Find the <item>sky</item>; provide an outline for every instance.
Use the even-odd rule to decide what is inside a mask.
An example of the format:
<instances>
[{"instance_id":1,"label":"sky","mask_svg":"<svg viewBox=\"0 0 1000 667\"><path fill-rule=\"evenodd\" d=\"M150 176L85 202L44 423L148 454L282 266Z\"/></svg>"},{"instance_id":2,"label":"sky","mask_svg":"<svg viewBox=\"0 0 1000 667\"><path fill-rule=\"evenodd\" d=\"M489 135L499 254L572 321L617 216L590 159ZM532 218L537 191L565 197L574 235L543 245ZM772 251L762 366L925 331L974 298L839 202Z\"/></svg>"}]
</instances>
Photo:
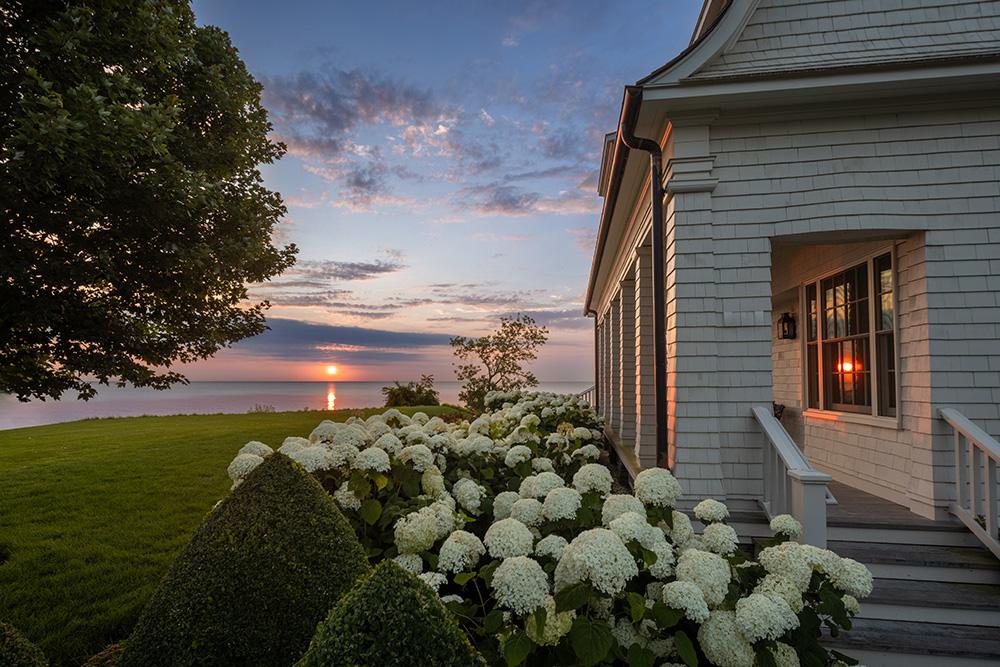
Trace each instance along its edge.
<instances>
[{"instance_id":1,"label":"sky","mask_svg":"<svg viewBox=\"0 0 1000 667\"><path fill-rule=\"evenodd\" d=\"M262 102L271 116L274 138L287 144L286 156L261 170L267 185L282 194L288 210L274 237L277 243L293 242L300 248L296 265L270 282L250 287L250 298L270 300L269 331L181 370L192 380L322 380L331 364L341 380L409 380L428 372L440 380L453 380L449 337L487 334L504 314L527 313L549 329L549 339L533 369L543 382L591 379L593 322L581 313L601 205L596 189L603 137L616 128L623 88L664 63L687 45L701 2L697 0L446 2L194 0L197 21L226 29L252 74L263 84Z\"/></svg>"}]
</instances>

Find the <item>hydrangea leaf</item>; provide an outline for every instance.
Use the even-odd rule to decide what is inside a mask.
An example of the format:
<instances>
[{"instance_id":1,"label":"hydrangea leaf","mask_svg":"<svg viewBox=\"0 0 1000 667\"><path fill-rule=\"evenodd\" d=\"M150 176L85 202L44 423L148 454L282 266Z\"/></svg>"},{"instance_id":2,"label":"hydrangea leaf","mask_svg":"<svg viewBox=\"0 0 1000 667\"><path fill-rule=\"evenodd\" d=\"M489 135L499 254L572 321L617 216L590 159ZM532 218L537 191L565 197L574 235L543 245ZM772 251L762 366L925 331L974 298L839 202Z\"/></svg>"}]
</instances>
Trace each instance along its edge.
<instances>
[{"instance_id":1,"label":"hydrangea leaf","mask_svg":"<svg viewBox=\"0 0 1000 667\"><path fill-rule=\"evenodd\" d=\"M534 643L524 632L518 631L504 645L504 656L506 661L507 667L515 667L523 663L534 647Z\"/></svg>"},{"instance_id":2,"label":"hydrangea leaf","mask_svg":"<svg viewBox=\"0 0 1000 667\"><path fill-rule=\"evenodd\" d=\"M569 633L570 642L575 653L584 667L595 665L605 659L615 642L614 637L609 626L605 623L591 620L585 616L578 616L574 621Z\"/></svg>"},{"instance_id":3,"label":"hydrangea leaf","mask_svg":"<svg viewBox=\"0 0 1000 667\"><path fill-rule=\"evenodd\" d=\"M675 633L674 639L675 641L675 647L678 653L688 667L696 667L699 663L697 654L694 646L691 640L684 631L680 630Z\"/></svg>"}]
</instances>

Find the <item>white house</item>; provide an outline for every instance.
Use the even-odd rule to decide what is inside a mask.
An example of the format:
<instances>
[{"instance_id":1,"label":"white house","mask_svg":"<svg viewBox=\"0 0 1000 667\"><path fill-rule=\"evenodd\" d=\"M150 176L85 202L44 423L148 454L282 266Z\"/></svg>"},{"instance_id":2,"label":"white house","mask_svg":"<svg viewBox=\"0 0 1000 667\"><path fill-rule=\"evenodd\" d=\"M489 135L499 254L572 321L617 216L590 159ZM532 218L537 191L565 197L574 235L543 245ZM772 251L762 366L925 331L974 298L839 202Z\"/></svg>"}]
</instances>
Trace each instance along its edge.
<instances>
[{"instance_id":1,"label":"white house","mask_svg":"<svg viewBox=\"0 0 1000 667\"><path fill-rule=\"evenodd\" d=\"M934 0L707 0L687 50L625 90L618 130L607 137L599 186L604 203L586 299L586 312L595 317L596 402L626 469L669 464L692 496L715 496L740 509L793 512L805 520L809 540L858 550L890 594L869 626L867 664L897 664L880 653L907 652L906 664L1000 664L1000 546L997 517L1000 420L1000 1ZM924 606L905 603L907 584L926 585ZM879 632L913 636L894 645L871 638ZM928 648L929 637L947 638L948 651ZM947 601L977 601L943 614ZM784 406L780 421L772 417L772 403ZM915 625L889 631L886 622ZM962 584L983 588L956 594Z\"/></svg>"}]
</instances>

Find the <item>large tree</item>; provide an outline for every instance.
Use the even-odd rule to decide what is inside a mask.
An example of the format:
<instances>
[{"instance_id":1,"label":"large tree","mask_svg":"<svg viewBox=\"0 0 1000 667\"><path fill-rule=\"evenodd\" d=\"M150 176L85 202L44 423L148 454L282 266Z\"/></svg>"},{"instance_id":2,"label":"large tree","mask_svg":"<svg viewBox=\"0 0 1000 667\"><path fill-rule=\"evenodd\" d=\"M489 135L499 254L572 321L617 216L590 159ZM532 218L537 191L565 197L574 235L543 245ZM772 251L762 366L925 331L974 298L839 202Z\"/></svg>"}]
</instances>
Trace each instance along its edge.
<instances>
[{"instance_id":1,"label":"large tree","mask_svg":"<svg viewBox=\"0 0 1000 667\"><path fill-rule=\"evenodd\" d=\"M260 85L249 73L225 32L210 26L197 26L187 0L4 0L0 5L0 252L0 391L29 397L58 397L69 389L86 399L95 393L87 379L163 388L184 378L171 365L213 355L221 347L263 331L266 302L248 303L246 285L268 279L294 263L295 246L274 247L271 233L285 211L280 196L264 187L257 165L279 159L285 147L267 139L271 127L260 101Z\"/></svg>"},{"instance_id":2,"label":"large tree","mask_svg":"<svg viewBox=\"0 0 1000 667\"><path fill-rule=\"evenodd\" d=\"M463 384L458 397L470 408L479 411L483 410L486 394L490 391L510 391L538 385L538 380L526 365L537 358L537 349L547 341L549 330L539 325L529 316L520 314L512 317L501 317L499 327L490 334L478 338L454 337L450 342L456 359L455 370L457 379Z\"/></svg>"}]
</instances>

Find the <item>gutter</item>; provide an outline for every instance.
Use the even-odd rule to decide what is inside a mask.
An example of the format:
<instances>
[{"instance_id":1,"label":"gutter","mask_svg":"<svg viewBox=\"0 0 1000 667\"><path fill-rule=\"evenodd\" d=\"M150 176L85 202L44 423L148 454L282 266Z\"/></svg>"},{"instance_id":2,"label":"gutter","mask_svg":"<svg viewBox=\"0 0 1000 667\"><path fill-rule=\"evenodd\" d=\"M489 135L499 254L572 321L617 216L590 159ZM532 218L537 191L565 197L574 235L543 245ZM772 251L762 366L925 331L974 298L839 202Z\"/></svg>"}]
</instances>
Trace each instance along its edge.
<instances>
[{"instance_id":1,"label":"gutter","mask_svg":"<svg viewBox=\"0 0 1000 667\"><path fill-rule=\"evenodd\" d=\"M659 143L651 139L634 136L634 132L642 102L643 89L639 86L627 86L625 90L608 191L602 212L592 275L585 302L589 306L598 269L598 263L602 257L621 184L621 180L630 149L649 153L650 160L652 236L651 250L653 268L651 280L653 289L654 390L657 462L664 467L668 467L666 387L666 356L664 279L664 237L662 171L662 155ZM590 308L586 313L595 315L595 358L597 353L597 312ZM595 362L595 379L597 374Z\"/></svg>"}]
</instances>

